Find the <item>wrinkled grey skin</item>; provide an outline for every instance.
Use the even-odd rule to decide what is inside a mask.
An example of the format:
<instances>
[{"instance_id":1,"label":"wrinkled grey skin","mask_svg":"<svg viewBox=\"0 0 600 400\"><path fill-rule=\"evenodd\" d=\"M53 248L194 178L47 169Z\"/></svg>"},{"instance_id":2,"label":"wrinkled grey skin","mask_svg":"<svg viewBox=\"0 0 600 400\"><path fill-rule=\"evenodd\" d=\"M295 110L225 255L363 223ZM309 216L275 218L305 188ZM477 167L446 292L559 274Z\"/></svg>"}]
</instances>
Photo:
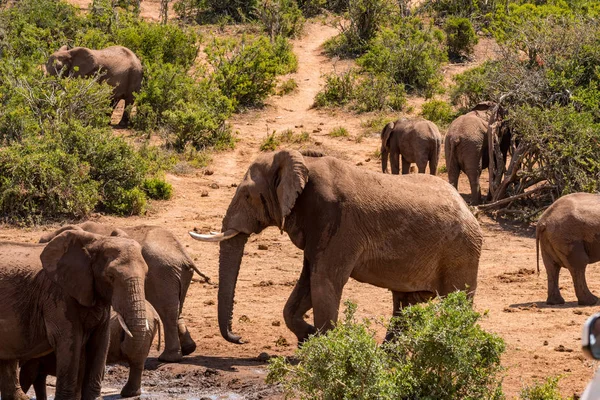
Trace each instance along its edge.
<instances>
[{"instance_id":1,"label":"wrinkled grey skin","mask_svg":"<svg viewBox=\"0 0 600 400\"><path fill-rule=\"evenodd\" d=\"M579 305L593 305L597 303L598 298L590 292L586 282L585 273L587 265L600 261L600 194L576 193L562 197L552 204L541 216L536 226L536 243L538 270L539 272L539 257L540 247L544 265L546 269L548 282L548 291L547 304L564 304L566 300L560 295L559 282L560 268L566 268L571 274Z\"/></svg>"},{"instance_id":2,"label":"wrinkled grey skin","mask_svg":"<svg viewBox=\"0 0 600 400\"><path fill-rule=\"evenodd\" d=\"M452 122L445 137L445 156L449 182L458 189L458 181L461 170L467 175L471 189L471 204L476 205L481 204L481 190L479 181L482 170L488 168L489 160L489 155L487 135L488 125L492 110L495 104L491 102L485 102L477 105L470 112L459 117ZM500 147L505 160L510 144L511 137L509 131L502 136Z\"/></svg>"},{"instance_id":3,"label":"wrinkled grey skin","mask_svg":"<svg viewBox=\"0 0 600 400\"><path fill-rule=\"evenodd\" d=\"M399 174L400 170L400 156L402 156L402 174L408 174L410 170L410 163L416 163L419 173L425 173L427 164L429 163L430 175L437 175L437 167L442 145L442 137L437 127L433 122L422 119L404 119L391 122L385 126L381 134L381 149L382 171L387 174L388 155L390 160L392 174Z\"/></svg>"},{"instance_id":4,"label":"wrinkled grey skin","mask_svg":"<svg viewBox=\"0 0 600 400\"><path fill-rule=\"evenodd\" d=\"M149 330L146 331L143 344L139 347L124 331L117 319L117 314L112 311L110 321L110 341L107 359L108 364L126 362L129 366L129 376L126 384L121 391L121 397L132 397L141 395L141 383L145 360L147 359L152 343L157 332L160 337L160 318L150 303L146 301L146 312ZM37 400L47 400L46 385L46 376L51 375L56 376L56 355L52 353L43 357L30 360L22 364L20 368L19 378L22 389L26 393L33 384Z\"/></svg>"},{"instance_id":5,"label":"wrinkled grey skin","mask_svg":"<svg viewBox=\"0 0 600 400\"><path fill-rule=\"evenodd\" d=\"M110 226L89 221L78 225L66 225L58 230L42 236L40 242L47 242L60 233L67 230L78 229L106 236L115 235L128 237L138 242L142 247L142 254L148 265L148 276L146 280L146 298L156 309L162 321L165 333L165 349L158 359L164 362L180 362L183 356L195 352L196 345L189 332L181 314L185 299L192 277L195 265L175 236L169 231L161 227L144 225L120 229Z\"/></svg>"},{"instance_id":6,"label":"wrinkled grey skin","mask_svg":"<svg viewBox=\"0 0 600 400\"><path fill-rule=\"evenodd\" d=\"M68 231L57 236L47 244L0 243L0 322L0 392L3 400L28 398L20 388L17 372L17 362L43 356L54 351L57 355L56 400L75 399L92 400L99 397L108 348L110 305L121 314L133 335L135 348L142 346L146 332L146 316L144 303L144 282L147 272L147 266L142 256L140 245L132 239L102 236L80 231Z\"/></svg>"},{"instance_id":7,"label":"wrinkled grey skin","mask_svg":"<svg viewBox=\"0 0 600 400\"><path fill-rule=\"evenodd\" d=\"M134 101L134 94L141 89L142 75L142 66L140 61L132 51L122 46L112 46L99 50L94 50L82 47L69 48L64 46L50 56L46 64L46 71L51 75L57 75L61 73L65 76L82 77L89 77L100 71L103 75L100 80L105 82L114 87L112 101L113 109L121 99L125 101L125 111L119 125L126 126L129 121L129 114L127 106L132 105Z\"/></svg>"},{"instance_id":8,"label":"wrinkled grey skin","mask_svg":"<svg viewBox=\"0 0 600 400\"><path fill-rule=\"evenodd\" d=\"M394 314L403 306L429 299L436 294L445 295L456 290L469 290L472 297L476 288L479 260L482 243L482 234L478 223L456 190L438 177L422 174L393 176L365 171L332 157L310 157L293 150L260 155L250 166L243 180L238 187L222 223L223 233L239 232L235 236L220 242L218 310L218 321L222 336L229 342L242 343L241 338L231 332L235 289L246 242L251 234L259 233L269 226L275 226L286 232L294 244L305 253L302 271L283 312L286 325L302 343L311 333L328 331L337 320L342 290L349 278L392 290ZM312 308L314 313L314 325L307 324L303 315Z\"/></svg>"}]
</instances>

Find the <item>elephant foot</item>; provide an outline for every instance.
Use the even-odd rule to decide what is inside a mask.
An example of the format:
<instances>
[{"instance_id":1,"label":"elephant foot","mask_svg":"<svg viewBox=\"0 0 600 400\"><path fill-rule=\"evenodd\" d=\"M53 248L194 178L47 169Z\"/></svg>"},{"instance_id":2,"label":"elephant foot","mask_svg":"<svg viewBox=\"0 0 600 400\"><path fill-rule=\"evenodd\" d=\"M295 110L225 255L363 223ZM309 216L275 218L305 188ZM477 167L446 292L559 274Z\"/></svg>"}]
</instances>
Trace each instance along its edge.
<instances>
[{"instance_id":1,"label":"elephant foot","mask_svg":"<svg viewBox=\"0 0 600 400\"><path fill-rule=\"evenodd\" d=\"M2 399L13 400L28 400L30 399L19 387L14 393L6 394L2 394Z\"/></svg>"},{"instance_id":2,"label":"elephant foot","mask_svg":"<svg viewBox=\"0 0 600 400\"><path fill-rule=\"evenodd\" d=\"M554 296L548 297L546 303L549 305L560 305L565 304L565 301L563 297L559 295L558 296Z\"/></svg>"},{"instance_id":3,"label":"elephant foot","mask_svg":"<svg viewBox=\"0 0 600 400\"><path fill-rule=\"evenodd\" d=\"M580 305L589 306L594 305L597 303L598 299L599 298L593 295L591 295L584 298L578 299L578 304Z\"/></svg>"},{"instance_id":4,"label":"elephant foot","mask_svg":"<svg viewBox=\"0 0 600 400\"><path fill-rule=\"evenodd\" d=\"M168 363L176 363L181 361L183 357L183 356L181 351L167 351L165 350L159 357L158 359L163 362Z\"/></svg>"},{"instance_id":5,"label":"elephant foot","mask_svg":"<svg viewBox=\"0 0 600 400\"><path fill-rule=\"evenodd\" d=\"M132 385L128 382L123 388L120 394L122 398L132 397L136 397L141 395L141 389L139 385Z\"/></svg>"},{"instance_id":6,"label":"elephant foot","mask_svg":"<svg viewBox=\"0 0 600 400\"><path fill-rule=\"evenodd\" d=\"M192 341L189 343L182 344L181 351L183 356L186 356L193 353L195 351L196 347L196 343L193 341Z\"/></svg>"}]
</instances>

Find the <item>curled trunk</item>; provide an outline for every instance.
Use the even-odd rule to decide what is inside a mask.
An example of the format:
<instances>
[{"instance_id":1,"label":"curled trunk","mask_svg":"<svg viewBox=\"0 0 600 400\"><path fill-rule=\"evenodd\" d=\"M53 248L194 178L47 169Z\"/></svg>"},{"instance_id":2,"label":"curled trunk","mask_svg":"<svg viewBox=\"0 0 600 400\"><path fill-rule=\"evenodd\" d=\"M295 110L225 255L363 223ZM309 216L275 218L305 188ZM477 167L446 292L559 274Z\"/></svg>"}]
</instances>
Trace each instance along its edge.
<instances>
[{"instance_id":1,"label":"curled trunk","mask_svg":"<svg viewBox=\"0 0 600 400\"><path fill-rule=\"evenodd\" d=\"M245 244L246 244L249 235L241 233L236 236L220 243L219 272L218 313L218 321L221 334L227 341L238 344L243 343L240 337L232 333L232 325L233 305L236 285Z\"/></svg>"}]
</instances>

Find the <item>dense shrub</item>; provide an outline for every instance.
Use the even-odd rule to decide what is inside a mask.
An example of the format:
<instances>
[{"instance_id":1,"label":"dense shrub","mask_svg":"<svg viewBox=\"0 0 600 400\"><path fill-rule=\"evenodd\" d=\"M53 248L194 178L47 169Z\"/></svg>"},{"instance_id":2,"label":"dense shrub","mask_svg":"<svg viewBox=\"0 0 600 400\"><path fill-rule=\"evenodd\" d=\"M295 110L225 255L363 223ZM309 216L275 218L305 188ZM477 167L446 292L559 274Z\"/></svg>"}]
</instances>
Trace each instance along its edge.
<instances>
[{"instance_id":1,"label":"dense shrub","mask_svg":"<svg viewBox=\"0 0 600 400\"><path fill-rule=\"evenodd\" d=\"M445 126L452 122L455 117L457 116L450 104L444 101L440 100L430 100L422 105L421 115L426 119L431 121L435 123L440 126Z\"/></svg>"},{"instance_id":2,"label":"dense shrub","mask_svg":"<svg viewBox=\"0 0 600 400\"><path fill-rule=\"evenodd\" d=\"M525 387L520 393L520 399L525 400L568 400L562 397L558 389L558 378L548 378L545 382L541 383L537 383L531 386Z\"/></svg>"},{"instance_id":3,"label":"dense shrub","mask_svg":"<svg viewBox=\"0 0 600 400\"><path fill-rule=\"evenodd\" d=\"M441 20L450 17L461 17L468 18L478 26L488 25L489 19L489 14L492 14L506 5L506 1L494 0L425 0L419 7L420 9L428 12Z\"/></svg>"},{"instance_id":4,"label":"dense shrub","mask_svg":"<svg viewBox=\"0 0 600 400\"><path fill-rule=\"evenodd\" d=\"M346 302L345 320L323 335L310 338L295 354L299 363L292 365L283 358L273 358L269 367L268 382L281 382L288 394L298 395L303 399L409 399L413 398L458 399L502 399L499 374L501 370L500 359L504 346L502 339L481 329L477 323L481 315L473 311L471 303L461 291L450 295L445 299L438 299L427 304L403 308L401 315L392 321L397 330L397 340L379 346L368 321L359 324L354 317L356 306Z\"/></svg>"},{"instance_id":5,"label":"dense shrub","mask_svg":"<svg viewBox=\"0 0 600 400\"><path fill-rule=\"evenodd\" d=\"M208 60L215 70L212 79L220 89L224 95L228 97L236 110L246 107L260 105L273 91L276 85L276 76L280 73L289 72L289 68L295 67L296 60L290 48L285 46L287 42L282 38L272 43L266 37L253 37L245 35L239 39L230 38L224 39L215 38L206 48Z\"/></svg>"},{"instance_id":6,"label":"dense shrub","mask_svg":"<svg viewBox=\"0 0 600 400\"><path fill-rule=\"evenodd\" d=\"M334 72L324 75L325 83L323 89L315 95L314 107L343 106L349 103L354 98L354 89L356 72L353 69L345 72L339 73Z\"/></svg>"},{"instance_id":7,"label":"dense shrub","mask_svg":"<svg viewBox=\"0 0 600 400\"><path fill-rule=\"evenodd\" d=\"M171 198L173 190L172 185L162 179L158 178L151 178L143 181L142 188L148 197L152 199L161 200L167 200Z\"/></svg>"},{"instance_id":8,"label":"dense shrub","mask_svg":"<svg viewBox=\"0 0 600 400\"><path fill-rule=\"evenodd\" d=\"M357 60L363 70L377 74L385 74L392 78L395 83L405 85L407 91L423 92L429 95L439 86L442 77L439 70L442 63L447 60L443 35L441 31L433 27L427 26L419 19L413 18L404 20L390 28L385 28L377 34L365 55Z\"/></svg>"},{"instance_id":9,"label":"dense shrub","mask_svg":"<svg viewBox=\"0 0 600 400\"><path fill-rule=\"evenodd\" d=\"M304 19L300 10L295 0L260 0L254 12L259 22L262 24L266 32L273 41L277 36L292 37L296 37L301 33L304 23Z\"/></svg>"},{"instance_id":10,"label":"dense shrub","mask_svg":"<svg viewBox=\"0 0 600 400\"><path fill-rule=\"evenodd\" d=\"M446 19L444 26L444 30L446 34L449 58L458 59L467 58L471 56L473 52L474 46L479 42L475 31L470 21L466 18L450 17Z\"/></svg>"}]
</instances>

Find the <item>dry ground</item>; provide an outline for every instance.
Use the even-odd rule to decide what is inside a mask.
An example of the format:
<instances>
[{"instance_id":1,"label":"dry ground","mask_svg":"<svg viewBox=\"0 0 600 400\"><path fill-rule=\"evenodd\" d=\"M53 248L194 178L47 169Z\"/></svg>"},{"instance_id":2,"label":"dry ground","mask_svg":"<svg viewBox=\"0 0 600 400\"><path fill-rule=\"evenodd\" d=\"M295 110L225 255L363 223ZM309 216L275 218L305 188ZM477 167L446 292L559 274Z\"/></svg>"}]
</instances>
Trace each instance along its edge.
<instances>
[{"instance_id":1,"label":"dry ground","mask_svg":"<svg viewBox=\"0 0 600 400\"><path fill-rule=\"evenodd\" d=\"M295 338L283 323L282 309L301 270L302 253L273 227L249 239L238 282L234 318L234 330L248 342L243 345L230 344L220 337L217 324L216 286L195 281L190 288L184 310L184 316L198 345L197 351L179 364L160 364L154 359L149 360L144 382L148 398L283 398L278 389L264 385L265 363L256 359L263 351L271 355L291 355L295 347ZM209 169L184 176L168 175L167 179L174 186L174 198L167 202L154 202L149 213L140 217L120 218L96 215L93 220L117 225L156 224L174 230L202 271L218 281L218 245L193 241L186 233L195 228L204 232L220 229L220 222L239 182L267 133L287 129L309 132L314 146L370 170L380 171L379 161L372 155L379 146L377 134L369 134L358 144L356 138L364 132L361 123L373 116L359 116L339 111L331 112L314 110L309 107L322 82L321 74L333 69L333 62L321 53L321 43L337 33L335 28L310 22L303 38L294 41L294 49L299 59L299 72L291 75L299 85L298 91L288 96L271 98L264 109L250 111L233 117L232 123L240 138L235 150L216 154ZM483 328L501 335L506 342L504 389L508 398L513 398L523 386L548 376L562 376L560 387L564 395L580 394L596 368L596 364L584 358L580 350L581 325L598 307L578 307L570 279L565 271L560 278L567 305L546 307L546 273L536 274L534 228L491 219L481 215L480 221L485 236L475 308L488 314L482 321ZM391 294L386 290L350 281L343 295L359 304L359 316L377 320L391 315ZM26 228L1 227L0 236L2 240L36 241L43 232L58 226ZM125 376L125 368L109 367L107 378L107 396L112 397ZM493 55L493 43L483 40L477 48L475 63ZM592 292L600 293L600 269L591 267L587 274ZM346 127L351 135L347 138L331 138L326 134L336 126ZM158 1L143 0L143 14L152 9L158 14ZM450 65L445 69L448 77L469 67L464 65ZM459 192L468 194L467 180L461 175ZM424 99L415 98L410 100L417 110ZM267 245L267 250L259 250L258 245ZM201 197L201 191L207 191L209 196ZM159 354L154 349L151 354L155 358Z\"/></svg>"}]
</instances>

